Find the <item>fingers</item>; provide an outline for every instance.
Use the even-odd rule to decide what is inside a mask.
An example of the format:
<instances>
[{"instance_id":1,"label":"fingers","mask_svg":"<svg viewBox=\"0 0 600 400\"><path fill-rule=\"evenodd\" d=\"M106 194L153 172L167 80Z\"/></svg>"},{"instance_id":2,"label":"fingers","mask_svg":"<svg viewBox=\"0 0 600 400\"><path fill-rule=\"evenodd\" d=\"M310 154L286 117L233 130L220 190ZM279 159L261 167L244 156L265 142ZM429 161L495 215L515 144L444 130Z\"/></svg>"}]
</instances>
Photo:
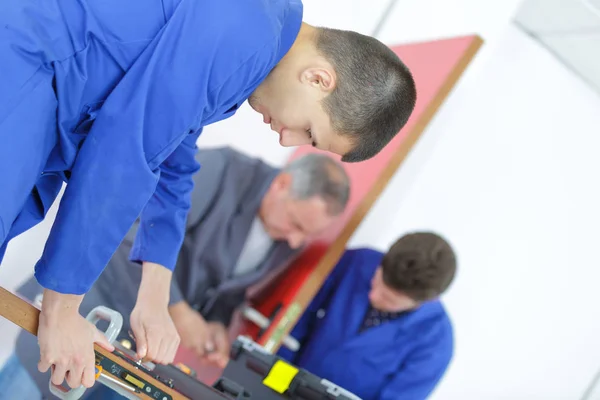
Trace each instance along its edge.
<instances>
[{"instance_id":1,"label":"fingers","mask_svg":"<svg viewBox=\"0 0 600 400\"><path fill-rule=\"evenodd\" d=\"M167 340L163 339L162 335L158 332L146 330L147 350L145 361L152 361L159 364L166 364L168 346L169 344Z\"/></svg>"},{"instance_id":2,"label":"fingers","mask_svg":"<svg viewBox=\"0 0 600 400\"><path fill-rule=\"evenodd\" d=\"M84 367L89 367L89 365L84 365L85 361L84 361L83 357L78 356L74 356L71 360L69 367L68 365L68 370L65 377L68 385L72 388L78 388L81 384Z\"/></svg>"},{"instance_id":3,"label":"fingers","mask_svg":"<svg viewBox=\"0 0 600 400\"><path fill-rule=\"evenodd\" d=\"M210 339L207 339L204 345L205 352L209 354L214 353L217 349L213 340L211 339L213 338L208 338Z\"/></svg>"},{"instance_id":4,"label":"fingers","mask_svg":"<svg viewBox=\"0 0 600 400\"><path fill-rule=\"evenodd\" d=\"M58 386L62 385L65 380L70 388L77 388L82 385L88 388L92 387L95 382L95 367L93 363L88 363L89 365L84 366L82 362L78 360L74 362L70 368L67 365L65 360L61 360L61 362L52 366L51 380L52 384Z\"/></svg>"},{"instance_id":5,"label":"fingers","mask_svg":"<svg viewBox=\"0 0 600 400\"><path fill-rule=\"evenodd\" d=\"M54 355L50 355L47 351L43 351L43 350L40 344L40 359L38 363L38 369L41 373L45 373L48 369L52 368L50 373L54 374L55 365L54 367L55 362Z\"/></svg>"},{"instance_id":6,"label":"fingers","mask_svg":"<svg viewBox=\"0 0 600 400\"><path fill-rule=\"evenodd\" d=\"M202 340L195 342L192 347L192 349L196 355L196 356L201 358L205 356L206 350L204 341L200 341Z\"/></svg>"},{"instance_id":7,"label":"fingers","mask_svg":"<svg viewBox=\"0 0 600 400\"><path fill-rule=\"evenodd\" d=\"M146 337L146 333L145 330L141 324L134 324L132 319L132 330L136 341L137 353L138 358L141 359L146 360L148 353L148 345Z\"/></svg>"},{"instance_id":8,"label":"fingers","mask_svg":"<svg viewBox=\"0 0 600 400\"><path fill-rule=\"evenodd\" d=\"M93 358L75 355L70 358L64 357L51 364L51 382L55 385L58 386L62 385L65 380L70 388L76 388L82 385L89 387L93 386L94 382L94 374L95 368ZM46 372L50 367L48 367L48 361L40 361L38 364L38 369L42 372Z\"/></svg>"},{"instance_id":9,"label":"fingers","mask_svg":"<svg viewBox=\"0 0 600 400\"><path fill-rule=\"evenodd\" d=\"M90 367L92 368L86 367L83 371L82 381L81 384L87 388L89 388L93 386L95 382L95 366Z\"/></svg>"},{"instance_id":10,"label":"fingers","mask_svg":"<svg viewBox=\"0 0 600 400\"><path fill-rule=\"evenodd\" d=\"M61 362L54 365L52 372L51 381L54 385L59 386L62 384L65 379L65 376L67 371L66 366L66 362L62 361Z\"/></svg>"},{"instance_id":11,"label":"fingers","mask_svg":"<svg viewBox=\"0 0 600 400\"><path fill-rule=\"evenodd\" d=\"M176 328L166 308L163 313L158 312L148 313L143 304L138 309L134 309L131 318L131 325L138 351L137 356L144 361L152 361L159 364L169 364L173 362L181 340Z\"/></svg>"},{"instance_id":12,"label":"fingers","mask_svg":"<svg viewBox=\"0 0 600 400\"><path fill-rule=\"evenodd\" d=\"M174 327L165 333L162 333L160 343L159 349L157 357L157 362L161 363L166 365L172 363L175 357L180 342L180 338L175 328Z\"/></svg>"},{"instance_id":13,"label":"fingers","mask_svg":"<svg viewBox=\"0 0 600 400\"><path fill-rule=\"evenodd\" d=\"M159 364L166 364L165 361L167 343L158 335L154 335L148 338L149 348L150 349L149 354L155 354L151 359L155 362Z\"/></svg>"},{"instance_id":14,"label":"fingers","mask_svg":"<svg viewBox=\"0 0 600 400\"><path fill-rule=\"evenodd\" d=\"M52 365L45 357L42 357L40 361L38 363L38 369L41 373L45 373Z\"/></svg>"},{"instance_id":15,"label":"fingers","mask_svg":"<svg viewBox=\"0 0 600 400\"><path fill-rule=\"evenodd\" d=\"M93 373L91 379L87 378L87 369L94 370L94 360L93 341L98 342L109 350L114 349L94 326L75 311L61 316L58 323L52 321L53 315L44 317L40 314L40 325L38 331L38 341L40 348L40 360L38 364L38 370L43 373L51 369L51 382L57 386L61 386L64 381L72 388L80 387L85 376L85 383L90 386L94 384Z\"/></svg>"},{"instance_id":16,"label":"fingers","mask_svg":"<svg viewBox=\"0 0 600 400\"><path fill-rule=\"evenodd\" d=\"M216 349L224 358L228 357L230 350L230 344L227 331L225 327L218 325L217 326L216 330L213 336L215 341Z\"/></svg>"},{"instance_id":17,"label":"fingers","mask_svg":"<svg viewBox=\"0 0 600 400\"><path fill-rule=\"evenodd\" d=\"M223 354L221 353L213 353L208 355L207 354L206 360L212 364L217 366L220 368L225 368L229 360L229 358Z\"/></svg>"},{"instance_id":18,"label":"fingers","mask_svg":"<svg viewBox=\"0 0 600 400\"><path fill-rule=\"evenodd\" d=\"M169 347L167 351L166 361L169 364L173 362L177 353L178 348L179 348L180 339L179 335L175 332L175 338L170 341L169 342Z\"/></svg>"},{"instance_id":19,"label":"fingers","mask_svg":"<svg viewBox=\"0 0 600 400\"><path fill-rule=\"evenodd\" d=\"M223 341L223 342L219 344L218 352L216 353L215 358L215 362L219 367L224 368L228 362L229 360L229 344L227 341Z\"/></svg>"},{"instance_id":20,"label":"fingers","mask_svg":"<svg viewBox=\"0 0 600 400\"><path fill-rule=\"evenodd\" d=\"M220 325L215 324L209 325L210 337L206 344L207 353L205 357L206 361L221 368L225 368L228 362L229 348L230 347L226 329Z\"/></svg>"},{"instance_id":21,"label":"fingers","mask_svg":"<svg viewBox=\"0 0 600 400\"><path fill-rule=\"evenodd\" d=\"M228 355L229 353L229 347L230 349L229 341L225 338L221 337L216 340L217 345L216 345L218 352L224 355Z\"/></svg>"},{"instance_id":22,"label":"fingers","mask_svg":"<svg viewBox=\"0 0 600 400\"><path fill-rule=\"evenodd\" d=\"M210 332L199 332L193 345L193 349L199 358L204 358L209 354L215 351L215 345L213 340L212 340Z\"/></svg>"},{"instance_id":23,"label":"fingers","mask_svg":"<svg viewBox=\"0 0 600 400\"><path fill-rule=\"evenodd\" d=\"M229 361L229 358L225 356L221 356L216 362L216 363L220 369L221 368L224 369L227 365Z\"/></svg>"},{"instance_id":24,"label":"fingers","mask_svg":"<svg viewBox=\"0 0 600 400\"><path fill-rule=\"evenodd\" d=\"M202 341L198 341L194 349L197 357L210 361L210 357L215 354L216 349L213 340L207 339Z\"/></svg>"}]
</instances>

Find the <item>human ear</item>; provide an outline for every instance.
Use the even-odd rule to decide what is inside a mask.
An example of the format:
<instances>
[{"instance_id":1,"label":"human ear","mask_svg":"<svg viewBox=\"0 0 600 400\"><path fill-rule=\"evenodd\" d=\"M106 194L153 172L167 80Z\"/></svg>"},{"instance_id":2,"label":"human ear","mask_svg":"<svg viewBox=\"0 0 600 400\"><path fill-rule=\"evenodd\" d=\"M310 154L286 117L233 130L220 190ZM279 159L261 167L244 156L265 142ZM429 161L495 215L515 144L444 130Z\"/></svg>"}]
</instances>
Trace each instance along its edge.
<instances>
[{"instance_id":1,"label":"human ear","mask_svg":"<svg viewBox=\"0 0 600 400\"><path fill-rule=\"evenodd\" d=\"M289 190L291 186L292 180L291 174L283 172L278 175L275 179L275 186L278 192L285 192Z\"/></svg>"},{"instance_id":2,"label":"human ear","mask_svg":"<svg viewBox=\"0 0 600 400\"><path fill-rule=\"evenodd\" d=\"M302 73L301 80L302 82L310 85L324 92L330 93L335 87L336 83L336 77L333 69L328 66L326 67L314 67L305 69Z\"/></svg>"}]
</instances>

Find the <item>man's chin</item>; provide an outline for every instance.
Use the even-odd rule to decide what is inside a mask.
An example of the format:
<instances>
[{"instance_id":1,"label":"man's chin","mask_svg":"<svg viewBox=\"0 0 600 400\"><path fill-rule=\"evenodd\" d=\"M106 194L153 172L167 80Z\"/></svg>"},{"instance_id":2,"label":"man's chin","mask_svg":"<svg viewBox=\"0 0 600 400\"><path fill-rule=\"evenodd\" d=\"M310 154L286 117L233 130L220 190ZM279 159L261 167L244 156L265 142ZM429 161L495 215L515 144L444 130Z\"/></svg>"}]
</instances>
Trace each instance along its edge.
<instances>
[{"instance_id":1,"label":"man's chin","mask_svg":"<svg viewBox=\"0 0 600 400\"><path fill-rule=\"evenodd\" d=\"M372 300L370 295L369 297L369 305L373 308L379 310L380 310L380 306L377 302Z\"/></svg>"},{"instance_id":2,"label":"man's chin","mask_svg":"<svg viewBox=\"0 0 600 400\"><path fill-rule=\"evenodd\" d=\"M283 147L291 147L284 143L283 138L281 134L278 134L278 138L279 144Z\"/></svg>"},{"instance_id":3,"label":"man's chin","mask_svg":"<svg viewBox=\"0 0 600 400\"><path fill-rule=\"evenodd\" d=\"M248 99L248 105L256 112L260 112L258 109L258 103L253 95L251 95Z\"/></svg>"}]
</instances>

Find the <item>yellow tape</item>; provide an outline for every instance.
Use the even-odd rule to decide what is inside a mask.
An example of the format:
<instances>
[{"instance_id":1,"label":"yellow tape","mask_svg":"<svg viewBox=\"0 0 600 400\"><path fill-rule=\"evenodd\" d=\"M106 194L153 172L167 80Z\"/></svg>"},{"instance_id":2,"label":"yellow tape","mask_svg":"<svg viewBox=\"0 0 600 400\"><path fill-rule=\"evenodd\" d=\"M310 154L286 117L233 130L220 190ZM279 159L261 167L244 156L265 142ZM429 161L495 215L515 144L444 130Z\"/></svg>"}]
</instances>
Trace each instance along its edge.
<instances>
[{"instance_id":1,"label":"yellow tape","mask_svg":"<svg viewBox=\"0 0 600 400\"><path fill-rule=\"evenodd\" d=\"M143 382L131 375L126 373L124 377L125 380L141 389L144 389L145 385Z\"/></svg>"},{"instance_id":2,"label":"yellow tape","mask_svg":"<svg viewBox=\"0 0 600 400\"><path fill-rule=\"evenodd\" d=\"M281 394L283 394L289 387L292 381L296 375L299 371L297 368L280 360L278 360L273 366L270 371L266 378L263 380L263 384Z\"/></svg>"}]
</instances>

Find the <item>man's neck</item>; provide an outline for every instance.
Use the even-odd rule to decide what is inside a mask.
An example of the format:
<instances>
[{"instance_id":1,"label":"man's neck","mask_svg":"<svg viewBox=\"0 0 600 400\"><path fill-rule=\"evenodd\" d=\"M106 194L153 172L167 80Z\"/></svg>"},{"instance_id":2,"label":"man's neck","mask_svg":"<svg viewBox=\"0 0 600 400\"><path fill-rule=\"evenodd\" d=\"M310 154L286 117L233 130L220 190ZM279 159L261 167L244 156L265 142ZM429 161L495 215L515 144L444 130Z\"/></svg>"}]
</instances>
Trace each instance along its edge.
<instances>
[{"instance_id":1,"label":"man's neck","mask_svg":"<svg viewBox=\"0 0 600 400\"><path fill-rule=\"evenodd\" d=\"M411 308L401 309L394 311L384 310L378 309L378 308L374 306L369 302L369 304L370 308L380 312L383 312L391 314L399 314L401 313L413 311L417 309L419 307L417 306Z\"/></svg>"},{"instance_id":2,"label":"man's neck","mask_svg":"<svg viewBox=\"0 0 600 400\"><path fill-rule=\"evenodd\" d=\"M278 68L292 68L300 62L301 64L305 59L313 57L317 52L315 44L318 28L308 24L302 23L299 33L290 49L278 63L274 68L274 70ZM252 106L253 100L268 96L270 81L268 78L261 83L250 97L249 101Z\"/></svg>"},{"instance_id":3,"label":"man's neck","mask_svg":"<svg viewBox=\"0 0 600 400\"><path fill-rule=\"evenodd\" d=\"M302 23L300 30L296 39L290 49L286 54L280 61L280 63L285 63L289 60L298 57L302 57L302 55L307 53L307 49L309 51L314 49L315 45L316 36L318 32L318 28L308 24Z\"/></svg>"}]
</instances>

